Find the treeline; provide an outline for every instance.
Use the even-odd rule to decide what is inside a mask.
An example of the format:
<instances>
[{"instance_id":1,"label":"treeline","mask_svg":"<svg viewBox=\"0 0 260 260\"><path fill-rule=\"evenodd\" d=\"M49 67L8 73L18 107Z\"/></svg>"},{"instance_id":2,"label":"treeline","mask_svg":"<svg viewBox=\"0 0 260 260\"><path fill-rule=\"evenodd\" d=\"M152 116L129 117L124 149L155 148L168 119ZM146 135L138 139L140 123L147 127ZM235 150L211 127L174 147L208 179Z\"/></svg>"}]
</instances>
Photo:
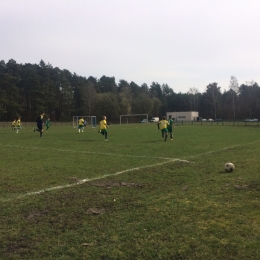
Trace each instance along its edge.
<instances>
[{"instance_id":1,"label":"treeline","mask_svg":"<svg viewBox=\"0 0 260 260\"><path fill-rule=\"evenodd\" d=\"M53 68L51 64L47 64L42 60L37 64L17 64L15 60L11 59L6 63L4 60L0 61L0 111L1 121L10 121L20 116L23 121L34 121L37 116L42 110L54 121L70 121L74 115L95 115L99 119L105 114L111 122L119 122L119 115L136 114L147 114L150 116L161 116L171 111L199 111L199 115L204 118L240 119L245 118L259 118L260 112L260 88L257 83L252 81L245 84L239 85L236 77L231 77L230 82L229 90L222 92L217 82L211 83L205 87L205 92L200 94L196 88L191 89L186 93L175 93L173 89L166 84L161 84L154 82L149 86L145 83L140 86L132 81L130 83L122 79L117 84L114 77L101 76L100 80L91 76L87 78L80 76L65 69Z\"/></svg>"}]
</instances>

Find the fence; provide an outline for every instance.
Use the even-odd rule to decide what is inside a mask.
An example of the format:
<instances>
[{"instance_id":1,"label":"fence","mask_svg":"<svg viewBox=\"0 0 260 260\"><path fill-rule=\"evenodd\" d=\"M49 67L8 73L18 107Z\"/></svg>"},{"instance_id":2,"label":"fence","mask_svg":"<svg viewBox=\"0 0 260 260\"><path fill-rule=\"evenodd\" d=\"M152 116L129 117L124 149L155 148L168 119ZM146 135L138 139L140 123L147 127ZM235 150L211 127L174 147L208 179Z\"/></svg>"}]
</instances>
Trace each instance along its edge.
<instances>
[{"instance_id":1,"label":"fence","mask_svg":"<svg viewBox=\"0 0 260 260\"><path fill-rule=\"evenodd\" d=\"M73 122L51 122L51 126L73 126ZM22 126L25 127L36 127L36 122L22 122ZM0 122L0 126L3 127L11 127L12 122Z\"/></svg>"},{"instance_id":2,"label":"fence","mask_svg":"<svg viewBox=\"0 0 260 260\"><path fill-rule=\"evenodd\" d=\"M249 122L245 122L241 120L223 120L221 121L178 121L174 124L179 125L202 125L211 126L213 125L218 126L216 125L223 126L259 126L259 121Z\"/></svg>"},{"instance_id":3,"label":"fence","mask_svg":"<svg viewBox=\"0 0 260 260\"><path fill-rule=\"evenodd\" d=\"M259 121L253 122L245 122L241 120L223 120L221 121L179 121L175 122L175 125L191 125L200 126L198 125L211 126L213 125L218 126L216 125L223 126L260 126ZM73 122L51 122L51 126L73 126ZM36 122L22 122L22 126L27 127L36 127ZM11 127L12 122L0 122L0 127Z\"/></svg>"}]
</instances>

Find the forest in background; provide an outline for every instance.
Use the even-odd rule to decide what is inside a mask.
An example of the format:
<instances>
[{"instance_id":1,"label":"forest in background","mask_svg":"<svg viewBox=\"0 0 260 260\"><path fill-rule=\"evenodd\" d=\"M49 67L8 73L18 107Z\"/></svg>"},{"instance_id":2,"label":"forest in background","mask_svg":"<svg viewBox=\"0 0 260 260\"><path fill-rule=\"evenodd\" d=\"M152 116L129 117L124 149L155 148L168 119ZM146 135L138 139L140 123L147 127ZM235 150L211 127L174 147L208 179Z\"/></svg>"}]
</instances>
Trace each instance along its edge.
<instances>
[{"instance_id":1,"label":"forest in background","mask_svg":"<svg viewBox=\"0 0 260 260\"><path fill-rule=\"evenodd\" d=\"M1 121L11 121L16 118L21 117L23 121L34 121L42 110L53 121L71 121L73 116L81 115L90 116L95 116L99 119L105 114L110 122L118 123L120 115L141 114L147 114L151 117L156 116L162 117L167 112L190 111L198 111L200 117L210 119L237 120L247 118L260 118L260 87L255 81L249 81L239 86L236 76L231 76L230 81L229 91L222 91L220 86L215 82L208 84L205 88L205 92L201 93L195 88L191 88L187 93L175 93L173 89L166 84L160 84L154 81L149 87L145 82L140 86L133 81L129 82L121 78L117 84L114 77L103 76L99 79L92 76L86 78L64 69L63 70L46 63L42 60L37 64L18 64L15 60L11 59L7 62L0 60L0 115Z\"/></svg>"}]
</instances>

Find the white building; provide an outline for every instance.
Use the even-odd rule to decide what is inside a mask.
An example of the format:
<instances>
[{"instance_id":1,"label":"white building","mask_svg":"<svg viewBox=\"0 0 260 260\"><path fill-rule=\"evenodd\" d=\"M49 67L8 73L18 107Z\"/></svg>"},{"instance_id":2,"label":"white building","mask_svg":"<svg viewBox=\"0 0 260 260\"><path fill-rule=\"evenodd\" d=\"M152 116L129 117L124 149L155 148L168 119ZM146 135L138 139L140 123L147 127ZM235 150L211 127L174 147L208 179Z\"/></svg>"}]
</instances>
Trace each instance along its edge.
<instances>
[{"instance_id":1,"label":"white building","mask_svg":"<svg viewBox=\"0 0 260 260\"><path fill-rule=\"evenodd\" d=\"M199 116L199 113L196 111L187 111L185 112L167 112L166 114L167 120L171 114L172 118L174 118L176 122L185 121L197 121Z\"/></svg>"}]
</instances>

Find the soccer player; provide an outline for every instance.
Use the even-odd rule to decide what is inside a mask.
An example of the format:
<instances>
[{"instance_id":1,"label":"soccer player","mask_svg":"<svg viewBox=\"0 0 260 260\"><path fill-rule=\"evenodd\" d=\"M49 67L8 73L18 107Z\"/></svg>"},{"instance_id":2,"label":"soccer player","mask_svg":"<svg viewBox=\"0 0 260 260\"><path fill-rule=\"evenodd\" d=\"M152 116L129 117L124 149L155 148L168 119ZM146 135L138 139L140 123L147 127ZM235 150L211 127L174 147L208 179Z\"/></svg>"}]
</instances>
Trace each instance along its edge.
<instances>
[{"instance_id":1,"label":"soccer player","mask_svg":"<svg viewBox=\"0 0 260 260\"><path fill-rule=\"evenodd\" d=\"M174 121L175 120L173 120L171 115L169 115L168 124L169 122L168 128L167 126L168 132L170 133L170 137L172 141L173 139L173 128L175 128Z\"/></svg>"},{"instance_id":2,"label":"soccer player","mask_svg":"<svg viewBox=\"0 0 260 260\"><path fill-rule=\"evenodd\" d=\"M107 125L106 116L103 116L103 120L101 121L100 122L100 130L97 132L100 133L105 136L105 141L108 141L108 134L107 130L108 126Z\"/></svg>"},{"instance_id":3,"label":"soccer player","mask_svg":"<svg viewBox=\"0 0 260 260\"><path fill-rule=\"evenodd\" d=\"M46 127L46 132L48 132L48 128L49 129L51 124L50 119L51 118L48 118L45 123Z\"/></svg>"},{"instance_id":4,"label":"soccer player","mask_svg":"<svg viewBox=\"0 0 260 260\"><path fill-rule=\"evenodd\" d=\"M11 123L13 124L11 125L13 130L17 129L16 128L16 119L13 119L15 120Z\"/></svg>"},{"instance_id":5,"label":"soccer player","mask_svg":"<svg viewBox=\"0 0 260 260\"><path fill-rule=\"evenodd\" d=\"M84 132L84 128L85 129L87 125L87 121L85 120L84 119L83 129L82 127L82 132Z\"/></svg>"},{"instance_id":6,"label":"soccer player","mask_svg":"<svg viewBox=\"0 0 260 260\"><path fill-rule=\"evenodd\" d=\"M19 117L16 122L16 133L19 133L19 131L21 128L22 123L21 122L21 118Z\"/></svg>"},{"instance_id":7,"label":"soccer player","mask_svg":"<svg viewBox=\"0 0 260 260\"><path fill-rule=\"evenodd\" d=\"M79 118L78 125L78 133L79 133L81 132L79 131L84 132L84 120L82 116L80 120Z\"/></svg>"},{"instance_id":8,"label":"soccer player","mask_svg":"<svg viewBox=\"0 0 260 260\"><path fill-rule=\"evenodd\" d=\"M165 143L168 136L168 131L167 127L169 124L169 122L167 121L165 116L163 116L161 121L159 121L157 125L158 127L158 131L159 129L161 130L162 138L164 138Z\"/></svg>"},{"instance_id":9,"label":"soccer player","mask_svg":"<svg viewBox=\"0 0 260 260\"><path fill-rule=\"evenodd\" d=\"M43 127L44 122L43 124L43 122L44 112L42 112L39 117L38 117L36 121L37 123L37 128L34 128L34 132L36 131L40 132L40 136L42 139Z\"/></svg>"}]
</instances>

